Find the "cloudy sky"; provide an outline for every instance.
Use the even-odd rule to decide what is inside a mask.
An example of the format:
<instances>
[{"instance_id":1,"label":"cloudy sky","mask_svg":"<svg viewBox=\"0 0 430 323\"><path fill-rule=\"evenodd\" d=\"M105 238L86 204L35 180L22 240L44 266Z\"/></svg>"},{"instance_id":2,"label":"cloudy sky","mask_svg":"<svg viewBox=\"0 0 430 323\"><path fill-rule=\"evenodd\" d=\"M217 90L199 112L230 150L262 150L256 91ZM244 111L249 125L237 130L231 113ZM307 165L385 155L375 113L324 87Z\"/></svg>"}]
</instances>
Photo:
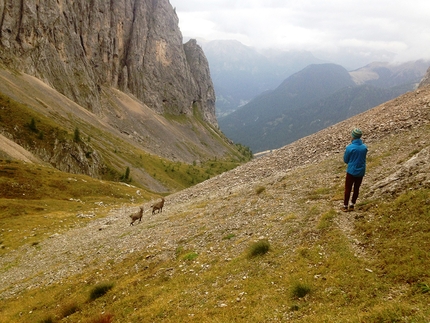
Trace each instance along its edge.
<instances>
[{"instance_id":1,"label":"cloudy sky","mask_svg":"<svg viewBox=\"0 0 430 323\"><path fill-rule=\"evenodd\" d=\"M376 60L396 62L423 58L430 59L430 1L426 0L263 0L170 0L179 18L179 26L184 38L201 38L206 40L235 39L248 46L260 48L277 48L289 50L308 50L324 59L331 58L335 60L348 55L361 58L370 62Z\"/></svg>"}]
</instances>

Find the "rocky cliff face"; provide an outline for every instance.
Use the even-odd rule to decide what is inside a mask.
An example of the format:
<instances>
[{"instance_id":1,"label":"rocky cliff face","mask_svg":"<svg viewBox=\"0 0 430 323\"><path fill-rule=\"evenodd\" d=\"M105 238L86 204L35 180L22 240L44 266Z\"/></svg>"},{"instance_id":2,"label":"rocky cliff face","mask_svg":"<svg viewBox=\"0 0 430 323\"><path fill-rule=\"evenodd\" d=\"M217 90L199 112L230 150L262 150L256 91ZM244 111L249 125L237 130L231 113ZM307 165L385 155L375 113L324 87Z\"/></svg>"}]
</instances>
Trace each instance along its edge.
<instances>
[{"instance_id":1,"label":"rocky cliff face","mask_svg":"<svg viewBox=\"0 0 430 323\"><path fill-rule=\"evenodd\" d=\"M109 102L104 99L104 87L112 87L133 95L152 109L159 113L192 114L193 106L200 109L205 120L216 126L215 110L213 86L210 80L208 64L199 46L194 42L187 43L184 48L176 14L168 0L118 0L114 1L96 0L79 0L75 1L57 0L30 1L2 0L0 4L0 53L3 64L39 78L69 98L98 115L105 115L105 109L109 109Z\"/></svg>"},{"instance_id":2,"label":"rocky cliff face","mask_svg":"<svg viewBox=\"0 0 430 323\"><path fill-rule=\"evenodd\" d=\"M190 39L184 46L186 57L190 67L193 78L195 80L198 87L197 96L198 101L194 102L200 107L207 107L204 109L200 109L203 114L203 119L213 124L218 124L215 115L215 93L213 84L210 76L209 65L207 60L201 47L197 44L196 40Z\"/></svg>"},{"instance_id":3,"label":"rocky cliff face","mask_svg":"<svg viewBox=\"0 0 430 323\"><path fill-rule=\"evenodd\" d=\"M430 85L430 69L429 67L425 75L421 81L419 85L419 88L429 85Z\"/></svg>"}]
</instances>

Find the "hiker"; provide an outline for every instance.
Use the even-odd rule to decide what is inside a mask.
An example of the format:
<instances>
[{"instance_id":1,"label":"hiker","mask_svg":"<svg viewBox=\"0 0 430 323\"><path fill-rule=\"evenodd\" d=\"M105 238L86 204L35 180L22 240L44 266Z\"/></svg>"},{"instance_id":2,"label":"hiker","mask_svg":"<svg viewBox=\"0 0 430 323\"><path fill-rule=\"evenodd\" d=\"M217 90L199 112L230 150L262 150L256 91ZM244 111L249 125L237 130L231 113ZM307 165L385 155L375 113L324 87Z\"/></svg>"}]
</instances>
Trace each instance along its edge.
<instances>
[{"instance_id":1,"label":"hiker","mask_svg":"<svg viewBox=\"0 0 430 323\"><path fill-rule=\"evenodd\" d=\"M366 167L366 163L367 147L361 139L362 135L362 131L356 127L351 133L352 141L346 148L344 154L344 162L348 165L347 170L345 182L344 201L343 211L353 211L357 199L359 194L359 189L365 174ZM353 191L351 202L348 207L349 202L352 189Z\"/></svg>"}]
</instances>

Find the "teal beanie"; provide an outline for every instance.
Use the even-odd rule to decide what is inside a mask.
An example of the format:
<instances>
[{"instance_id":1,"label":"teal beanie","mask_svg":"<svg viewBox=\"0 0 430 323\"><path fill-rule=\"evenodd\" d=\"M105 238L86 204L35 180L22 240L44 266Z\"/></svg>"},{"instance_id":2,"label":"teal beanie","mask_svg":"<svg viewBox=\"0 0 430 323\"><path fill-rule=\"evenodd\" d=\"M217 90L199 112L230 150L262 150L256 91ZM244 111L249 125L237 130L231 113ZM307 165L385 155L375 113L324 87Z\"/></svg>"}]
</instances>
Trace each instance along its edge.
<instances>
[{"instance_id":1,"label":"teal beanie","mask_svg":"<svg viewBox=\"0 0 430 323\"><path fill-rule=\"evenodd\" d=\"M360 129L356 128L352 131L351 136L353 137L351 138L357 139L361 138L362 134L362 131Z\"/></svg>"}]
</instances>

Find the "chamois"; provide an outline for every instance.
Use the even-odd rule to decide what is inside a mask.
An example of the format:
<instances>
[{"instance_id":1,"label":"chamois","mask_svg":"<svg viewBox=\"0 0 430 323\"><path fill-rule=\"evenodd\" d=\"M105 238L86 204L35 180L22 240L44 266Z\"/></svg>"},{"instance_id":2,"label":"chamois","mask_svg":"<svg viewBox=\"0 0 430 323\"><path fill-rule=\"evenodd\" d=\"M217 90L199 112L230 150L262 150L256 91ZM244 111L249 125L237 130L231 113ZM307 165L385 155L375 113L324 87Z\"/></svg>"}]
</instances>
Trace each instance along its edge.
<instances>
[{"instance_id":1,"label":"chamois","mask_svg":"<svg viewBox=\"0 0 430 323\"><path fill-rule=\"evenodd\" d=\"M164 198L161 198L161 201L153 204L153 205L150 206L154 209L152 209L152 214L156 213L155 212L155 210L158 210L158 213L162 212L163 204L164 206L164 200L165 202Z\"/></svg>"},{"instance_id":2,"label":"chamois","mask_svg":"<svg viewBox=\"0 0 430 323\"><path fill-rule=\"evenodd\" d=\"M143 215L143 210L144 212L143 206L140 206L140 210L137 212L131 214L130 216L132 221L131 220L130 226L134 224L133 223L137 220L139 220L140 223L141 221L141 219Z\"/></svg>"}]
</instances>

